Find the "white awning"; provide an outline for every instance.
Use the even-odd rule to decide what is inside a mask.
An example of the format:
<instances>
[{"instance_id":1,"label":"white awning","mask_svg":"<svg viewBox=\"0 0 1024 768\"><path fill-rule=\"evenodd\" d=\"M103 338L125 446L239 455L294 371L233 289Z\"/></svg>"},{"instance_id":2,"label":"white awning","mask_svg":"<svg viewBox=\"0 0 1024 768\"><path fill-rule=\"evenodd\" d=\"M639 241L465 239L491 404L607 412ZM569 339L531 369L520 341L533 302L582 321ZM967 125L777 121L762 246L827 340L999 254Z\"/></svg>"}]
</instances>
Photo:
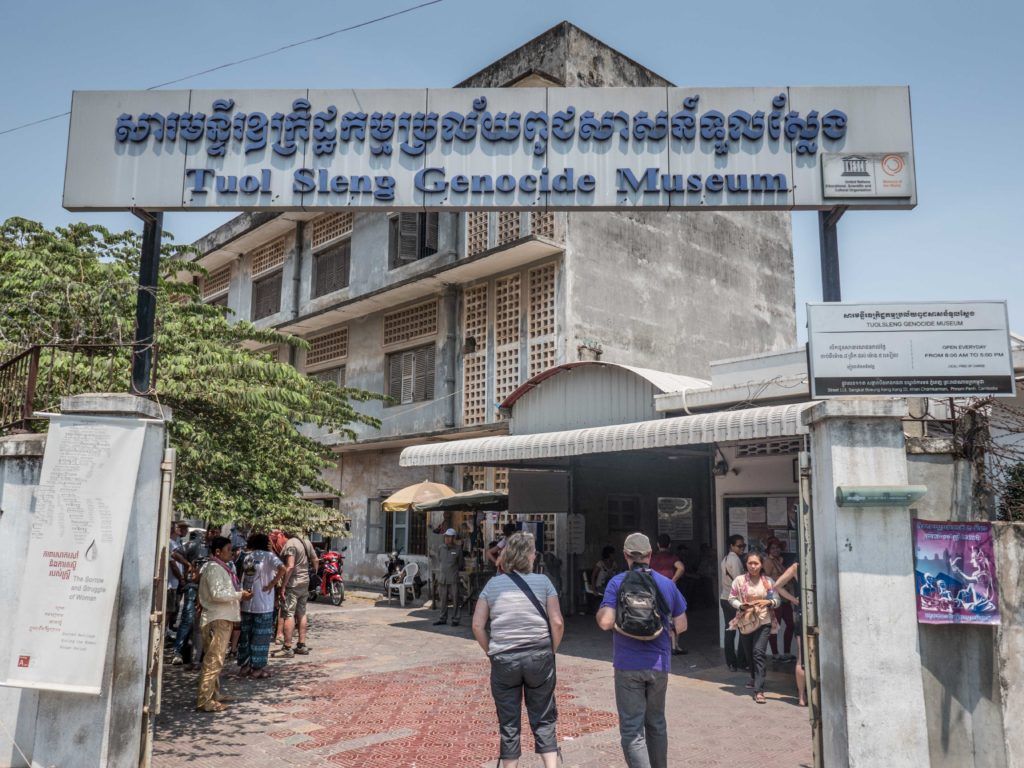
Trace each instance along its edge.
<instances>
[{"instance_id":1,"label":"white awning","mask_svg":"<svg viewBox=\"0 0 1024 768\"><path fill-rule=\"evenodd\" d=\"M406 447L401 453L400 466L428 466L477 464L575 456L596 453L604 453L801 435L809 432L801 421L801 412L814 404L806 403L763 407L653 420L633 423L546 433L479 438Z\"/></svg>"}]
</instances>

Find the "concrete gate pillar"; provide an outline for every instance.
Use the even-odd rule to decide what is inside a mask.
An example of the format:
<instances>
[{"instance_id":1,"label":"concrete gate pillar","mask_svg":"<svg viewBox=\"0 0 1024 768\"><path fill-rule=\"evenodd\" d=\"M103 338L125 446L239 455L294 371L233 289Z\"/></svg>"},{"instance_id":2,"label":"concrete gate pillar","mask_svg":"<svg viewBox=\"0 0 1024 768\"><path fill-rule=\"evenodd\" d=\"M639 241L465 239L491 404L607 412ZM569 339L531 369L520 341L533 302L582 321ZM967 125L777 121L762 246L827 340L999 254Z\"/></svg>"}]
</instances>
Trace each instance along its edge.
<instances>
[{"instance_id":1,"label":"concrete gate pillar","mask_svg":"<svg viewBox=\"0 0 1024 768\"><path fill-rule=\"evenodd\" d=\"M803 419L811 428L812 483L815 569L817 591L824 767L829 768L919 768L930 765L916 615L912 536L909 508L900 507L838 508L835 499L836 485L906 485L907 467L901 418L907 414L906 400L826 400L804 412Z\"/></svg>"},{"instance_id":2,"label":"concrete gate pillar","mask_svg":"<svg viewBox=\"0 0 1024 768\"><path fill-rule=\"evenodd\" d=\"M146 399L130 395L98 394L62 398L62 414L102 415L144 421L146 428L122 564L119 585L100 696L0 687L0 713L7 730L0 729L0 766L138 768L140 755L152 598L166 423L171 417L171 410ZM45 435L32 435L0 439L0 573L7 595L17 595L26 556L34 493L39 481ZM11 627L0 621L0 663L8 664L11 642Z\"/></svg>"}]
</instances>

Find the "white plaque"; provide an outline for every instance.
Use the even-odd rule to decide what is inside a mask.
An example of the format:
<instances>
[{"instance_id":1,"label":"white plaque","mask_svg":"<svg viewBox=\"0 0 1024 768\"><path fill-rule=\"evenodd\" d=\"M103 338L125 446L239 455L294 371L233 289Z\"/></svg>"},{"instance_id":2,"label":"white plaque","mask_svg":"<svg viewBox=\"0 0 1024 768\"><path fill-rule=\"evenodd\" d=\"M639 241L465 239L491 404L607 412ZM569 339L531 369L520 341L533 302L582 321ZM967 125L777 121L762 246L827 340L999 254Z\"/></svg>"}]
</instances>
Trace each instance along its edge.
<instances>
[{"instance_id":1,"label":"white plaque","mask_svg":"<svg viewBox=\"0 0 1024 768\"><path fill-rule=\"evenodd\" d=\"M56 416L51 418L30 532L24 577L17 603L7 678L2 685L100 695L101 684L121 572L122 560L146 426L130 420Z\"/></svg>"},{"instance_id":2,"label":"white plaque","mask_svg":"<svg viewBox=\"0 0 1024 768\"><path fill-rule=\"evenodd\" d=\"M1016 394L1005 300L970 302L917 302L877 304L813 303L807 305L808 331L808 353L812 398L876 395L908 397L1011 397Z\"/></svg>"},{"instance_id":3,"label":"white plaque","mask_svg":"<svg viewBox=\"0 0 1024 768\"><path fill-rule=\"evenodd\" d=\"M913 178L909 153L903 152L887 153L867 153L825 154L822 159L823 193L825 198L875 197L910 198L913 194Z\"/></svg>"}]
</instances>

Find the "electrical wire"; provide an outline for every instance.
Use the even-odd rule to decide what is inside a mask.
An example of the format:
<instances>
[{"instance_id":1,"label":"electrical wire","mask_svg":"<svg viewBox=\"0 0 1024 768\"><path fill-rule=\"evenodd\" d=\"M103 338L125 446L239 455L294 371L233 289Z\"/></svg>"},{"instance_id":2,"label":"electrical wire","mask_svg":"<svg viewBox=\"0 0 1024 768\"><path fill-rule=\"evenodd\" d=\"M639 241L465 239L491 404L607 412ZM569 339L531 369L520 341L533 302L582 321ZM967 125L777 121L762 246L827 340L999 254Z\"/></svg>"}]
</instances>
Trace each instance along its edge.
<instances>
[{"instance_id":1,"label":"electrical wire","mask_svg":"<svg viewBox=\"0 0 1024 768\"><path fill-rule=\"evenodd\" d=\"M144 90L154 90L200 76L264 58L297 47L326 39L336 35L372 25L387 20L430 6L438 4L445 0L428 0L416 5L372 19L288 44L250 56L215 66L155 85L148 87ZM29 122L6 129L0 130L0 136L70 115L70 110L61 113Z\"/></svg>"}]
</instances>

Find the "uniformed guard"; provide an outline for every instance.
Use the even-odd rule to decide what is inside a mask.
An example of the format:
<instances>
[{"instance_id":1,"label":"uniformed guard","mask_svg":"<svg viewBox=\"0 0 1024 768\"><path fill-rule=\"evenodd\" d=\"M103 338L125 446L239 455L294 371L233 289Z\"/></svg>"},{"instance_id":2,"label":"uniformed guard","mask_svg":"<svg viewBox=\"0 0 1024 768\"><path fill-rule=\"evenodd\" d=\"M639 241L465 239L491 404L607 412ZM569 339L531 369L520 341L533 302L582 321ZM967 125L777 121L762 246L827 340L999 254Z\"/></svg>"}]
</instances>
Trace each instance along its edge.
<instances>
[{"instance_id":1,"label":"uniformed guard","mask_svg":"<svg viewBox=\"0 0 1024 768\"><path fill-rule=\"evenodd\" d=\"M443 544L439 546L437 554L438 566L438 598L440 602L441 612L439 619L433 624L442 625L447 623L448 607L449 598L454 605L454 613L451 626L458 626L460 622L461 605L460 598L460 582L459 573L463 568L463 552L461 544L456 540L456 531L452 528L448 528L444 533Z\"/></svg>"}]
</instances>

